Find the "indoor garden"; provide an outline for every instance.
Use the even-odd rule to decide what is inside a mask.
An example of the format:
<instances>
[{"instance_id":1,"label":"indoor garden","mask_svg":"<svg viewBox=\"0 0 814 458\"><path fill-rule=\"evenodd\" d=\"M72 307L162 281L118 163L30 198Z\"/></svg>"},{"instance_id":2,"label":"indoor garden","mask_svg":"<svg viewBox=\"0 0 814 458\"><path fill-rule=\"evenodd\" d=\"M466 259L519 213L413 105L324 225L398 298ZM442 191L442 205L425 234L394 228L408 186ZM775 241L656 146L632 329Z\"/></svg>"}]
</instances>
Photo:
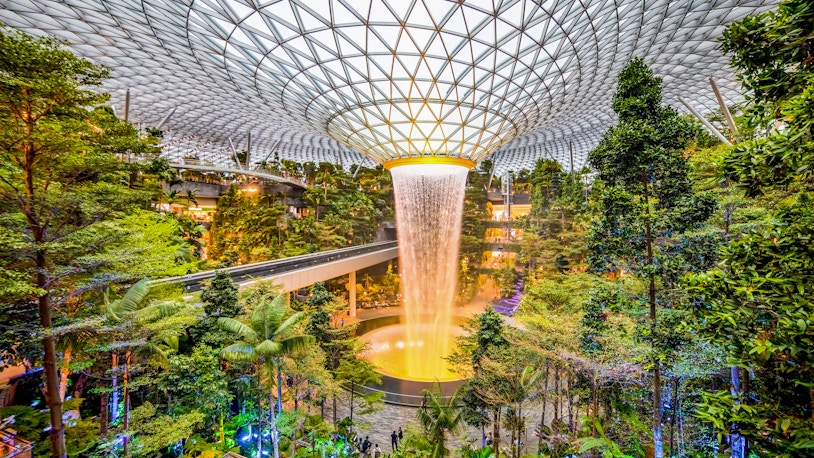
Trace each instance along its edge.
<instances>
[{"instance_id":1,"label":"indoor garden","mask_svg":"<svg viewBox=\"0 0 814 458\"><path fill-rule=\"evenodd\" d=\"M358 88L309 93L303 73L286 75L281 108L264 114L306 133L279 137L276 148L239 143L218 128L185 134L222 146L217 163L171 128L175 107L160 122L129 119L130 91L123 106L108 91L117 78L141 78L44 31L40 33L14 18L29 17L15 1L3 3L0 33L0 457L248 457L300 458L812 457L814 449L814 4L788 0L729 18L709 43L728 65L732 101L721 97L713 81L702 114L668 90L682 75L660 73L658 59L633 52L616 68L595 139L563 140L561 155L546 149L505 166L513 150L502 148L547 119L535 90L577 84L572 76L555 83L519 68L524 59L546 59L540 50L516 58L503 88L470 104L436 77L426 90L418 62L403 94L394 96L401 69L391 67L389 96L371 75L363 83L376 97L362 99ZM252 81L261 94L271 94L285 68L319 66L300 53L273 54L271 41L245 39L246 49L230 51L242 30L223 38L227 70L237 92L250 46L270 46L258 73L276 65L277 76ZM262 6L232 0L194 7L250 12L241 24L256 30L280 24L254 22ZM283 23L306 30L305 4L281 1L297 12ZM311 134L323 128L331 140L285 149ZM450 12L423 32L439 35L456 20ZM190 37L205 26L200 11L187 17ZM406 13L412 22L418 8L435 17L429 3L418 1ZM133 101L135 113L162 100L148 96ZM325 66L325 85L337 78L356 78ZM205 68L206 49L188 45ZM329 10L334 25L340 21L338 0ZM545 6L521 0L524 12ZM400 46L381 53L399 60ZM316 50L314 56L333 52L332 43ZM584 164L573 159L577 148L584 148ZM372 50L366 68L380 65ZM495 50L511 45L495 37Z\"/></svg>"}]
</instances>

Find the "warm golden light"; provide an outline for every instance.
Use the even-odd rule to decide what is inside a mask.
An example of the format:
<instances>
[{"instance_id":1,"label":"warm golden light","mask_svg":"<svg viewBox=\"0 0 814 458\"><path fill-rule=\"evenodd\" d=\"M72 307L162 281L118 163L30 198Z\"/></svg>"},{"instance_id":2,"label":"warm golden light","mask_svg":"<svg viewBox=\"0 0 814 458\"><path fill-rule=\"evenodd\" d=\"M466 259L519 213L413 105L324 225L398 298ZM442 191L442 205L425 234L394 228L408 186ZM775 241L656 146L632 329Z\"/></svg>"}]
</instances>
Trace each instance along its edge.
<instances>
[{"instance_id":1,"label":"warm golden light","mask_svg":"<svg viewBox=\"0 0 814 458\"><path fill-rule=\"evenodd\" d=\"M365 334L363 338L370 342L370 348L364 353L366 357L377 366L377 372L392 377L409 380L426 381L436 381L440 382L458 380L462 378L448 369L445 359L449 354L440 354L437 347L428 343L437 341L436 333L445 341L443 347L454 348L455 338L463 334L462 329L456 326L451 326L438 332L434 326L430 325L420 326L410 333L413 337L408 337L406 325L394 325L380 328ZM410 357L415 357L425 361L441 361L440 371L436 364L425 364L410 368L409 361Z\"/></svg>"},{"instance_id":2,"label":"warm golden light","mask_svg":"<svg viewBox=\"0 0 814 458\"><path fill-rule=\"evenodd\" d=\"M385 169L390 170L397 167L411 165L428 165L432 164L439 165L451 165L464 167L468 169L474 168L476 164L472 161L467 159L454 157L432 156L422 156L418 157L410 157L390 160L382 164Z\"/></svg>"}]
</instances>

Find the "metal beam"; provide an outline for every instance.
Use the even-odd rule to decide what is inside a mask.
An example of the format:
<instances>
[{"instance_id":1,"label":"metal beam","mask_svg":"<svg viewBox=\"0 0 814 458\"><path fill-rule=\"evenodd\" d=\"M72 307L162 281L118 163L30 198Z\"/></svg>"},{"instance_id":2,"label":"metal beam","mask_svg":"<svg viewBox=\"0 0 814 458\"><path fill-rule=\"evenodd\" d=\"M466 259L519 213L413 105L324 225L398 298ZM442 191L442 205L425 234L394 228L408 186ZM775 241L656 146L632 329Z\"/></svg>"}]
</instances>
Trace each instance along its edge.
<instances>
[{"instance_id":1,"label":"metal beam","mask_svg":"<svg viewBox=\"0 0 814 458\"><path fill-rule=\"evenodd\" d=\"M723 114L729 126L731 132L733 136L737 136L738 131L733 118L717 86L712 77L710 77L709 81L720 106Z\"/></svg>"},{"instance_id":2,"label":"metal beam","mask_svg":"<svg viewBox=\"0 0 814 458\"><path fill-rule=\"evenodd\" d=\"M726 144L731 146L733 144L722 134L708 121L697 111L691 106L681 97L678 97L679 101L706 127L720 140Z\"/></svg>"},{"instance_id":3,"label":"metal beam","mask_svg":"<svg viewBox=\"0 0 814 458\"><path fill-rule=\"evenodd\" d=\"M156 129L160 131L166 124L170 119L176 111L177 107L173 107L165 116L159 123L156 127Z\"/></svg>"},{"instance_id":4,"label":"metal beam","mask_svg":"<svg viewBox=\"0 0 814 458\"><path fill-rule=\"evenodd\" d=\"M250 162L251 140L251 134L249 131L247 135L246 153L245 164L245 168L248 169L250 168Z\"/></svg>"},{"instance_id":5,"label":"metal beam","mask_svg":"<svg viewBox=\"0 0 814 458\"><path fill-rule=\"evenodd\" d=\"M267 162L270 156L274 151L274 150L281 141L281 139L279 140L271 146L269 153L266 155L263 161L263 162Z\"/></svg>"},{"instance_id":6,"label":"metal beam","mask_svg":"<svg viewBox=\"0 0 814 458\"><path fill-rule=\"evenodd\" d=\"M236 148L235 148L233 143L230 137L228 139L233 155L233 157L238 166L241 170L244 168L241 163L237 154Z\"/></svg>"},{"instance_id":7,"label":"metal beam","mask_svg":"<svg viewBox=\"0 0 814 458\"><path fill-rule=\"evenodd\" d=\"M130 95L130 88L126 89L125 97L124 110L124 121L127 122L129 118Z\"/></svg>"}]
</instances>

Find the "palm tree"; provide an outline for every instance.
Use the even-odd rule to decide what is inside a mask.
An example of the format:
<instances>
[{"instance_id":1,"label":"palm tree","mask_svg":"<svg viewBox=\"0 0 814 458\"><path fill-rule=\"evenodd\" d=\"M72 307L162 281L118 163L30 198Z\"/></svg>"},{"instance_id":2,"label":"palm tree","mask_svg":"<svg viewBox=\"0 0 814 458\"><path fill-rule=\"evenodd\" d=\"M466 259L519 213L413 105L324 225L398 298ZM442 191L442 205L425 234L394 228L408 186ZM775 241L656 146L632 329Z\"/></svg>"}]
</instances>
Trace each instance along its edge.
<instances>
[{"instance_id":1,"label":"palm tree","mask_svg":"<svg viewBox=\"0 0 814 458\"><path fill-rule=\"evenodd\" d=\"M449 451L445 445L448 433L455 433L463 426L462 410L458 398L458 390L455 391L451 397L445 398L438 383L435 383L432 391L426 389L422 391L423 401L417 413L417 419L424 431L426 437L432 446L430 458L443 458L449 455Z\"/></svg>"},{"instance_id":2,"label":"palm tree","mask_svg":"<svg viewBox=\"0 0 814 458\"><path fill-rule=\"evenodd\" d=\"M225 348L220 352L224 359L235 362L253 363L259 382L260 368L266 369L270 377L276 367L277 375L277 414L282 411L282 379L280 369L280 358L293 351L314 343L314 336L294 334L296 326L305 316L305 312L298 312L285 319L287 309L284 295L279 295L269 302L264 298L260 300L251 315L249 324L230 318L218 318L218 325L238 337L241 341ZM274 423L275 413L271 389L269 395L269 410L275 458L279 458L279 450ZM262 434L258 435L258 453L260 453Z\"/></svg>"},{"instance_id":3,"label":"palm tree","mask_svg":"<svg viewBox=\"0 0 814 458\"><path fill-rule=\"evenodd\" d=\"M133 355L145 362L150 361L165 369L168 363L167 351L177 350L178 334L184 332L178 329L164 328L156 334L151 331L144 333L145 328L139 328L137 325L152 324L176 314L183 309L191 310L192 307L179 303L157 302L144 306L143 302L150 290L149 279L142 279L128 289L122 298L109 302L107 290L103 295L105 307L106 329L117 333L121 337L126 336L126 340L114 339L111 345L113 349L112 361L114 405L114 420L118 403L117 378L115 374L119 371L118 349L125 349L124 362L122 370L123 406L122 426L124 434L123 443L123 455L129 456L128 446L129 412L130 408L129 389L130 368ZM154 344L149 337L157 337L161 344ZM108 397L103 396L103 405ZM106 425L101 426L106 430Z\"/></svg>"}]
</instances>

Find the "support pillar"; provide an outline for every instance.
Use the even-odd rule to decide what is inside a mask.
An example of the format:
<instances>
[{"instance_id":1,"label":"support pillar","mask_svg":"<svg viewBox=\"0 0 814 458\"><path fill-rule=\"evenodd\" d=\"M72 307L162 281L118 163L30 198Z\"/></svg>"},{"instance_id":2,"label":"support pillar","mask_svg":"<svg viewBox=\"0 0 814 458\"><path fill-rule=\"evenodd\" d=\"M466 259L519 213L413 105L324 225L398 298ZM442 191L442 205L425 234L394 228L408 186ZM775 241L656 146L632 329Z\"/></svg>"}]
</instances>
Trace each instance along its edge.
<instances>
[{"instance_id":1,"label":"support pillar","mask_svg":"<svg viewBox=\"0 0 814 458\"><path fill-rule=\"evenodd\" d=\"M349 312L349 316L356 317L356 307L357 303L356 296L356 271L351 271L349 274L348 290L349 292L349 305L350 307Z\"/></svg>"},{"instance_id":2,"label":"support pillar","mask_svg":"<svg viewBox=\"0 0 814 458\"><path fill-rule=\"evenodd\" d=\"M289 310L291 307L291 292L288 292L288 291L284 293L286 296L286 306Z\"/></svg>"}]
</instances>

